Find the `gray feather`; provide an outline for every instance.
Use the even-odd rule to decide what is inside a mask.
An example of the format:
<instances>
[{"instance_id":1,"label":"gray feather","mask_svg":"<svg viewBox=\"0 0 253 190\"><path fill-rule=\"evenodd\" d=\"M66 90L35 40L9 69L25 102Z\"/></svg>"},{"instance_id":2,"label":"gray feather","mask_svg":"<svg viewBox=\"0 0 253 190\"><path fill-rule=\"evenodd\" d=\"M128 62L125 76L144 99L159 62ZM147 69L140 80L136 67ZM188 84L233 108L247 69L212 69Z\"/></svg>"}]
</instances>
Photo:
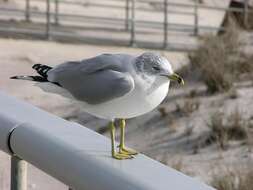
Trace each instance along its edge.
<instances>
[{"instance_id":1,"label":"gray feather","mask_svg":"<svg viewBox=\"0 0 253 190\"><path fill-rule=\"evenodd\" d=\"M135 58L129 55L115 54L116 55L108 54L103 54L93 58L88 59L78 62L67 62L57 66L48 72L48 80L52 82L57 82L64 88L70 92L75 98L81 101L84 101L90 104L97 104L109 101L115 98L118 98L123 96L130 92L134 87L134 83L132 77L125 72L129 70L130 64Z\"/></svg>"}]
</instances>

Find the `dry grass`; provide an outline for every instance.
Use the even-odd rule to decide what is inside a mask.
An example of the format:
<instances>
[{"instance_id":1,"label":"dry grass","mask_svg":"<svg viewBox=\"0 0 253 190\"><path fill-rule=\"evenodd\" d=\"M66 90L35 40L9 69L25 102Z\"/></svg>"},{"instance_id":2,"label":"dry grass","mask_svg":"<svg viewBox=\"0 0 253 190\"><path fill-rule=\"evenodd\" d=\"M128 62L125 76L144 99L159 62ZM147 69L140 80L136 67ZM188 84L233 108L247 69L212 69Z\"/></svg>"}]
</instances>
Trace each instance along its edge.
<instances>
[{"instance_id":1,"label":"dry grass","mask_svg":"<svg viewBox=\"0 0 253 190\"><path fill-rule=\"evenodd\" d=\"M252 30L253 28L253 9L251 8L250 7L250 12L248 13L248 17L247 26L243 26L247 29L248 29Z\"/></svg>"},{"instance_id":2,"label":"dry grass","mask_svg":"<svg viewBox=\"0 0 253 190\"><path fill-rule=\"evenodd\" d=\"M183 172L184 165L183 160L184 159L180 156L172 156L172 157L171 159L171 155L167 154L164 154L161 159L160 162L171 167L172 168L178 171Z\"/></svg>"},{"instance_id":3,"label":"dry grass","mask_svg":"<svg viewBox=\"0 0 253 190\"><path fill-rule=\"evenodd\" d=\"M161 117L166 117L168 115L168 111L167 111L165 106L162 106L158 107L158 110L161 115Z\"/></svg>"},{"instance_id":4,"label":"dry grass","mask_svg":"<svg viewBox=\"0 0 253 190\"><path fill-rule=\"evenodd\" d=\"M183 116L188 116L195 111L199 109L200 103L197 99L193 99L189 98L190 99L185 99L185 100L182 104L176 103L176 112L179 113Z\"/></svg>"},{"instance_id":5,"label":"dry grass","mask_svg":"<svg viewBox=\"0 0 253 190\"><path fill-rule=\"evenodd\" d=\"M179 171L181 171L182 173L183 169L184 166L183 161L181 157L180 159L178 159L174 161L170 164L170 168L171 167L176 170Z\"/></svg>"},{"instance_id":6,"label":"dry grass","mask_svg":"<svg viewBox=\"0 0 253 190\"><path fill-rule=\"evenodd\" d=\"M239 96L237 91L236 88L232 88L228 91L227 96L227 97L231 99L235 99L239 97L237 96Z\"/></svg>"},{"instance_id":7,"label":"dry grass","mask_svg":"<svg viewBox=\"0 0 253 190\"><path fill-rule=\"evenodd\" d=\"M208 126L210 129L210 133L206 141L207 144L211 144L214 142L216 142L219 146L220 148L224 150L227 148L228 142L227 130L226 127L223 122L223 117L222 113L215 113L215 114L211 116L211 119L209 124L208 122Z\"/></svg>"},{"instance_id":8,"label":"dry grass","mask_svg":"<svg viewBox=\"0 0 253 190\"><path fill-rule=\"evenodd\" d=\"M189 94L188 97L191 98L195 98L197 95L197 91L194 89L192 89Z\"/></svg>"},{"instance_id":9,"label":"dry grass","mask_svg":"<svg viewBox=\"0 0 253 190\"><path fill-rule=\"evenodd\" d=\"M253 80L253 66L252 62L253 58L253 54L247 54L243 52L240 36L240 30L236 23L232 17L228 17L226 31L219 35L215 35L209 34L201 37L199 47L194 52L190 52L188 56L191 64L185 66L178 70L177 72L181 74L188 81L202 81L206 84L208 92L212 94L218 92L222 92L229 91L233 87L233 83L237 81L248 80Z\"/></svg>"},{"instance_id":10,"label":"dry grass","mask_svg":"<svg viewBox=\"0 0 253 190\"><path fill-rule=\"evenodd\" d=\"M243 118L241 113L237 109L233 112L226 118L223 113L218 112L211 116L211 120L208 124L209 129L210 127L210 133L206 141L207 144L212 144L210 143L216 142L219 146L220 148L224 150L228 148L229 139L230 140L243 140L248 139L248 129L250 125L250 122Z\"/></svg>"},{"instance_id":11,"label":"dry grass","mask_svg":"<svg viewBox=\"0 0 253 190\"><path fill-rule=\"evenodd\" d=\"M214 175L211 185L218 190L253 190L253 182L252 184L253 176L253 170L251 167L248 171L238 170L227 170L225 173L225 175L221 176Z\"/></svg>"},{"instance_id":12,"label":"dry grass","mask_svg":"<svg viewBox=\"0 0 253 190\"><path fill-rule=\"evenodd\" d=\"M253 10L251 6L250 5L248 12L248 14L247 19L245 24L244 19L244 14L243 12L239 13L241 12L234 12L233 14L239 26L244 29L248 30L252 30L253 28ZM238 1L237 3L237 1L233 1L232 3L232 7L238 8L242 8L243 10L243 4Z\"/></svg>"},{"instance_id":13,"label":"dry grass","mask_svg":"<svg viewBox=\"0 0 253 190\"><path fill-rule=\"evenodd\" d=\"M236 75L239 76L240 76L240 81L251 81L253 85L253 66L252 62L253 58L253 55L243 55L243 59L240 60L242 61L238 64L236 69L237 71Z\"/></svg>"},{"instance_id":14,"label":"dry grass","mask_svg":"<svg viewBox=\"0 0 253 190\"><path fill-rule=\"evenodd\" d=\"M227 130L228 136L228 138L234 140L240 140L247 139L248 137L248 132L249 122L245 119L243 117L241 112L237 109L235 111L230 114L228 118L227 124L228 132Z\"/></svg>"},{"instance_id":15,"label":"dry grass","mask_svg":"<svg viewBox=\"0 0 253 190\"><path fill-rule=\"evenodd\" d=\"M207 86L209 93L221 92L229 90L232 86L235 79L234 71L236 71L235 67L238 62L238 58L240 55L239 33L236 24L231 19L229 26L224 34L217 36L211 35L207 35L202 38L202 42L199 48L194 52L189 55L189 57L193 67L199 69L201 74L201 78Z\"/></svg>"}]
</instances>

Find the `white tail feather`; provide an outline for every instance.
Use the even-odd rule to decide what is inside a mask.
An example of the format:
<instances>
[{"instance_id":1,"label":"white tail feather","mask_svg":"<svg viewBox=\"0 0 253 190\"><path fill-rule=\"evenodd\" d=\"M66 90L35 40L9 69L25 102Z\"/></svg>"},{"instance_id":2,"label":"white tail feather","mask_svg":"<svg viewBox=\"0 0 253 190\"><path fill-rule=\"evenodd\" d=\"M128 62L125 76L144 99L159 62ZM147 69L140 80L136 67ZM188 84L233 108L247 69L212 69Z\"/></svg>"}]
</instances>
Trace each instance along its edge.
<instances>
[{"instance_id":1,"label":"white tail feather","mask_svg":"<svg viewBox=\"0 0 253 190\"><path fill-rule=\"evenodd\" d=\"M34 85L40 88L44 91L50 93L52 93L60 95L67 98L74 99L72 95L65 89L53 83L48 82L45 82L41 83L37 83Z\"/></svg>"}]
</instances>

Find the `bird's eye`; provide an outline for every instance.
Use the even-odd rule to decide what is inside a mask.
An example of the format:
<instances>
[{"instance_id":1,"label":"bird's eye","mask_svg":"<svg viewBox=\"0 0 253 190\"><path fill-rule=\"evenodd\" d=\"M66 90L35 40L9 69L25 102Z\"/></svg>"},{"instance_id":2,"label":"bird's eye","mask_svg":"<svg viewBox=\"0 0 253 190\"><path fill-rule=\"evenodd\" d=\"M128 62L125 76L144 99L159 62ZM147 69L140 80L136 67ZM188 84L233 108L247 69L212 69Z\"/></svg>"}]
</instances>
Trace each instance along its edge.
<instances>
[{"instance_id":1,"label":"bird's eye","mask_svg":"<svg viewBox=\"0 0 253 190\"><path fill-rule=\"evenodd\" d=\"M157 71L159 71L161 69L157 66L153 66L153 69Z\"/></svg>"}]
</instances>

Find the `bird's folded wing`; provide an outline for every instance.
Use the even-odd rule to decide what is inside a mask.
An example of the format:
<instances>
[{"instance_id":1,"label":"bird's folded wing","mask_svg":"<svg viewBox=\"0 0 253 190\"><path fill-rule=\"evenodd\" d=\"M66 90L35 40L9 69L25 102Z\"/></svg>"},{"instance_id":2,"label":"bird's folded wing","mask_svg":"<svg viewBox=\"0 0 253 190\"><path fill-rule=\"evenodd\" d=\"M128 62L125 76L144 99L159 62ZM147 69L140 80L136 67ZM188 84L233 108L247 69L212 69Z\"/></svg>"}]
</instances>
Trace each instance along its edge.
<instances>
[{"instance_id":1,"label":"bird's folded wing","mask_svg":"<svg viewBox=\"0 0 253 190\"><path fill-rule=\"evenodd\" d=\"M124 64L128 64L132 62L135 58L133 56L125 54L101 54L101 55L87 59L80 61L74 61L66 62L57 66L52 70L54 74L74 70L80 70L84 73L86 74L90 74L98 71L103 70L109 69L117 71L124 72Z\"/></svg>"},{"instance_id":2,"label":"bird's folded wing","mask_svg":"<svg viewBox=\"0 0 253 190\"><path fill-rule=\"evenodd\" d=\"M49 81L58 83L64 88L70 92L75 98L81 101L84 101L90 104L98 104L106 102L116 98L122 97L134 89L134 81L130 74L126 72L121 71L120 64L113 64L108 62L100 64L97 62L92 62L95 64L91 67L91 62L85 62L87 63L79 62L69 62L58 66L54 69L53 69L48 73L48 77Z\"/></svg>"}]
</instances>

